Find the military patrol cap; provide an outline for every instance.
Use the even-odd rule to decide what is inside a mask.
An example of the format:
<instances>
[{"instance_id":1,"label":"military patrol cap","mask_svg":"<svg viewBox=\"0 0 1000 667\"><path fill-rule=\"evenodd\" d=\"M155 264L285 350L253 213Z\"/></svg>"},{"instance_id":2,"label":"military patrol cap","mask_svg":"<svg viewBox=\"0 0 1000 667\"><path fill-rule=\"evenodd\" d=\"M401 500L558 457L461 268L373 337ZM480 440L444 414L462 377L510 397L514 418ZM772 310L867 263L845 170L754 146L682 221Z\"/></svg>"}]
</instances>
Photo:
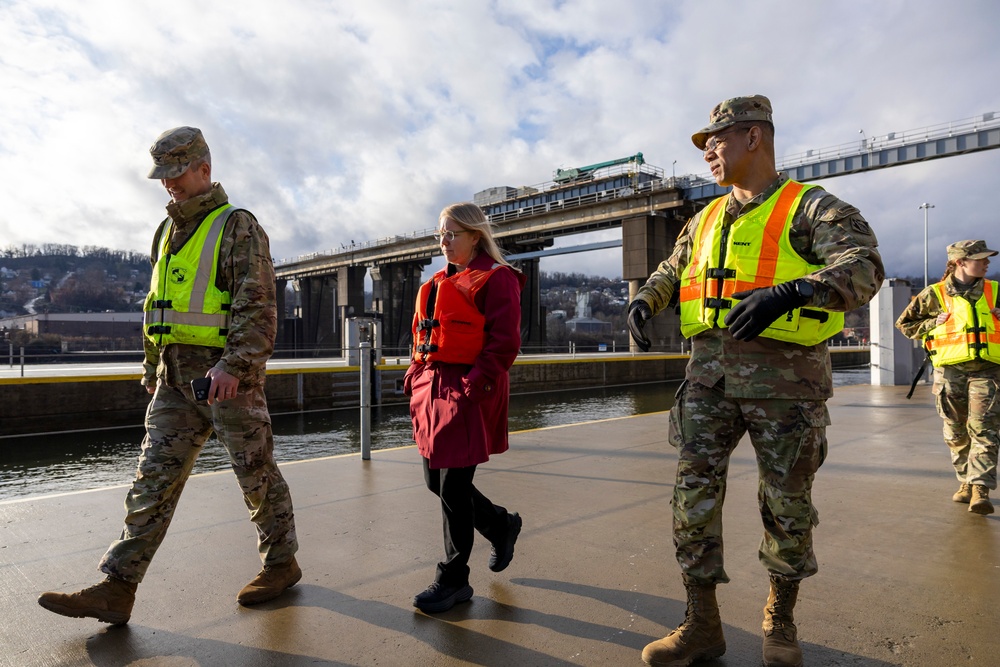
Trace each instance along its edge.
<instances>
[{"instance_id":1,"label":"military patrol cap","mask_svg":"<svg viewBox=\"0 0 1000 667\"><path fill-rule=\"evenodd\" d=\"M982 259L997 255L998 251L987 248L985 240L964 240L952 244L947 247L947 255L949 260L954 260L966 258L971 259Z\"/></svg>"},{"instance_id":2,"label":"military patrol cap","mask_svg":"<svg viewBox=\"0 0 1000 667\"><path fill-rule=\"evenodd\" d=\"M186 126L182 126L165 131L156 140L150 149L154 164L147 177L151 179L159 179L176 178L182 175L192 163L209 155L209 149L200 129Z\"/></svg>"},{"instance_id":3,"label":"military patrol cap","mask_svg":"<svg viewBox=\"0 0 1000 667\"><path fill-rule=\"evenodd\" d=\"M724 101L715 106L710 114L710 124L692 135L692 140L696 147L703 151L709 135L716 133L736 123L744 121L765 121L773 124L771 103L767 97L760 95L753 95L732 98Z\"/></svg>"}]
</instances>

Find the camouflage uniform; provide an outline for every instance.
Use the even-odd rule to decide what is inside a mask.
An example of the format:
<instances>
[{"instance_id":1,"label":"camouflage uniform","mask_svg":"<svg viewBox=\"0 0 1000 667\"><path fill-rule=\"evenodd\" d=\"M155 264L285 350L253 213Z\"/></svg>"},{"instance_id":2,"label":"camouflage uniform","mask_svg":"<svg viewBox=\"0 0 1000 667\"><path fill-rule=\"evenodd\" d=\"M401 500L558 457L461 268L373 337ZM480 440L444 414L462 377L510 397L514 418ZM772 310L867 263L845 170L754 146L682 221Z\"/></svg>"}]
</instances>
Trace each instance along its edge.
<instances>
[{"instance_id":1,"label":"camouflage uniform","mask_svg":"<svg viewBox=\"0 0 1000 667\"><path fill-rule=\"evenodd\" d=\"M232 294L231 319L225 349L172 343L161 348L146 339L143 386L157 386L146 413L146 434L139 459L136 478L127 497L125 524L120 538L111 545L99 565L102 572L133 583L140 582L169 525L182 490L203 444L213 431L229 453L249 514L257 529L259 550L265 567L289 562L297 549L293 511L288 487L274 461L271 423L264 393L265 363L272 353L276 331L275 280L267 235L250 212L238 209L228 219L220 248L217 287ZM224 189L216 182L209 193L166 206L173 226L169 250L176 252L210 212L229 201ZM235 398L209 404L195 401L189 382L204 376L213 366L238 378L239 390Z\"/></svg>"},{"instance_id":2,"label":"camouflage uniform","mask_svg":"<svg viewBox=\"0 0 1000 667\"><path fill-rule=\"evenodd\" d=\"M951 460L958 480L962 483L985 486L994 491L997 487L997 466L1000 443L1000 402L997 391L1000 386L1000 365L983 359L974 360L935 368L932 392L936 398L937 411L944 423L943 432L945 441L951 452ZM909 338L921 339L936 326L936 317L944 311L932 286L928 286L913 299L897 320L896 327ZM983 282L980 278L970 285L961 285L951 276L943 282L945 293L952 297L962 297L974 303L983 296Z\"/></svg>"},{"instance_id":3,"label":"camouflage uniform","mask_svg":"<svg viewBox=\"0 0 1000 667\"><path fill-rule=\"evenodd\" d=\"M812 575L818 570L810 535L819 518L810 498L813 477L827 455L825 428L831 421L824 401L832 395L832 372L826 343L804 346L761 337L739 342L724 328L716 327L693 336L690 361L669 420L669 440L679 451L673 502L674 541L685 584L708 585L730 581L724 569L721 514L730 455L743 435L749 432L757 457L759 476L758 502L765 530L758 555L770 573L793 581ZM806 276L816 289L807 306L834 311L848 311L868 303L883 281L884 273L875 235L857 209L818 188L806 191L790 229L790 244L807 262L824 267ZM681 232L671 256L656 269L636 295L655 313L667 307L692 256L697 214ZM725 225L766 201L788 178L782 174L770 187L742 206L731 194L726 204Z\"/></svg>"}]
</instances>

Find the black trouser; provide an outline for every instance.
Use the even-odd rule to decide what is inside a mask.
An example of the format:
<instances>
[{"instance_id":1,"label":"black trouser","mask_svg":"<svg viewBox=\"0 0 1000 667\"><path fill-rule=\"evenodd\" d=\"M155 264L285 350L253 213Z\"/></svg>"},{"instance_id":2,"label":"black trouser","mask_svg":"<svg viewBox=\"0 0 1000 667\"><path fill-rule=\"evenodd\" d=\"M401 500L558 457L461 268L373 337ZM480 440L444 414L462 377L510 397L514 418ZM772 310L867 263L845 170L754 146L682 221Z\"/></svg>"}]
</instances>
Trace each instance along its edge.
<instances>
[{"instance_id":1,"label":"black trouser","mask_svg":"<svg viewBox=\"0 0 1000 667\"><path fill-rule=\"evenodd\" d=\"M461 586L467 584L470 570L468 563L474 540L474 531L478 531L491 543L504 536L508 527L507 509L494 504L472 485L476 466L461 468L430 469L428 459L423 458L424 477L428 488L441 498L445 559L437 565L436 581L448 586Z\"/></svg>"}]
</instances>

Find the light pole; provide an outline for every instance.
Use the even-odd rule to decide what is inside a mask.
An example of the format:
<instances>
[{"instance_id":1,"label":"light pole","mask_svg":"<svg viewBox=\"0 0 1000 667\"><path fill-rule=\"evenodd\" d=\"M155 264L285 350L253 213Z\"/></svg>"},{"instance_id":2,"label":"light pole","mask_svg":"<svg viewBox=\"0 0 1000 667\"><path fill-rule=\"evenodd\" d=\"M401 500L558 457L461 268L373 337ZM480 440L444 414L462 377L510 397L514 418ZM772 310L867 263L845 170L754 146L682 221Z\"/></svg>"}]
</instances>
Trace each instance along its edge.
<instances>
[{"instance_id":1,"label":"light pole","mask_svg":"<svg viewBox=\"0 0 1000 667\"><path fill-rule=\"evenodd\" d=\"M925 202L918 207L918 209L924 209L924 287L928 287L928 209L935 208L934 205Z\"/></svg>"},{"instance_id":2,"label":"light pole","mask_svg":"<svg viewBox=\"0 0 1000 667\"><path fill-rule=\"evenodd\" d=\"M672 177L675 178L676 176L676 172L675 168L676 166L677 160L673 160L672 167Z\"/></svg>"}]
</instances>

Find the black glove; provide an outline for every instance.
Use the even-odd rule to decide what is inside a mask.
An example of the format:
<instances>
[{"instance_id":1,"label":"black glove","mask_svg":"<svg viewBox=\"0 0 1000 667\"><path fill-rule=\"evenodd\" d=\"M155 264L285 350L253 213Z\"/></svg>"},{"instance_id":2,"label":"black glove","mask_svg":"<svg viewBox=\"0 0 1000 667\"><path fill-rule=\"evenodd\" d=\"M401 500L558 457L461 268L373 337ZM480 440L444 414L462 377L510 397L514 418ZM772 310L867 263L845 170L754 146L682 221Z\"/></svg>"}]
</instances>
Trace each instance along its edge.
<instances>
[{"instance_id":1,"label":"black glove","mask_svg":"<svg viewBox=\"0 0 1000 667\"><path fill-rule=\"evenodd\" d=\"M649 350L651 346L651 342L643 331L644 326L646 321L652 318L653 314L649 306L644 300L636 299L629 306L627 316L627 325L633 339L641 350L645 352Z\"/></svg>"},{"instance_id":2,"label":"black glove","mask_svg":"<svg viewBox=\"0 0 1000 667\"><path fill-rule=\"evenodd\" d=\"M808 298L801 295L795 286L798 281L791 281L771 287L761 288L733 293L732 298L741 300L726 314L724 321L735 339L745 341L754 339L776 320L787 313L806 304Z\"/></svg>"}]
</instances>

